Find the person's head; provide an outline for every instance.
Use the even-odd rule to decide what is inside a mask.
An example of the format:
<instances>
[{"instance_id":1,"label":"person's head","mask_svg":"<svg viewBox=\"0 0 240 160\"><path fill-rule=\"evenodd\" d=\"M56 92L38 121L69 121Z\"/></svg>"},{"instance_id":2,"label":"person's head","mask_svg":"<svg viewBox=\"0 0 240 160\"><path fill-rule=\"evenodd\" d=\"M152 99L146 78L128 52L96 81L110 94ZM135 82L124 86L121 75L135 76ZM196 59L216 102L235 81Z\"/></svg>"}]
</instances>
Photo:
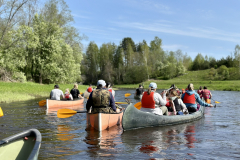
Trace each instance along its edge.
<instances>
[{"instance_id":1,"label":"person's head","mask_svg":"<svg viewBox=\"0 0 240 160\"><path fill-rule=\"evenodd\" d=\"M192 83L190 83L187 87L187 89L191 91L194 90L194 87Z\"/></svg>"},{"instance_id":2,"label":"person's head","mask_svg":"<svg viewBox=\"0 0 240 160\"><path fill-rule=\"evenodd\" d=\"M207 89L206 85L205 87L204 85L204 89Z\"/></svg>"},{"instance_id":3,"label":"person's head","mask_svg":"<svg viewBox=\"0 0 240 160\"><path fill-rule=\"evenodd\" d=\"M74 84L74 89L78 89L78 84Z\"/></svg>"},{"instance_id":4,"label":"person's head","mask_svg":"<svg viewBox=\"0 0 240 160\"><path fill-rule=\"evenodd\" d=\"M171 96L178 96L177 90L173 89L175 90L171 90L170 92Z\"/></svg>"},{"instance_id":5,"label":"person's head","mask_svg":"<svg viewBox=\"0 0 240 160\"><path fill-rule=\"evenodd\" d=\"M97 85L98 88L105 88L106 86L106 82L103 80L98 80Z\"/></svg>"},{"instance_id":6,"label":"person's head","mask_svg":"<svg viewBox=\"0 0 240 160\"><path fill-rule=\"evenodd\" d=\"M107 82L106 87L109 88L111 87L111 83L109 82Z\"/></svg>"},{"instance_id":7,"label":"person's head","mask_svg":"<svg viewBox=\"0 0 240 160\"><path fill-rule=\"evenodd\" d=\"M170 88L175 88L175 84L172 84Z\"/></svg>"},{"instance_id":8,"label":"person's head","mask_svg":"<svg viewBox=\"0 0 240 160\"><path fill-rule=\"evenodd\" d=\"M59 87L57 84L53 87L56 89L60 88Z\"/></svg>"},{"instance_id":9,"label":"person's head","mask_svg":"<svg viewBox=\"0 0 240 160\"><path fill-rule=\"evenodd\" d=\"M68 88L64 91L67 93L69 93L69 89Z\"/></svg>"},{"instance_id":10,"label":"person's head","mask_svg":"<svg viewBox=\"0 0 240 160\"><path fill-rule=\"evenodd\" d=\"M199 90L202 90L202 86L201 87L200 85Z\"/></svg>"},{"instance_id":11,"label":"person's head","mask_svg":"<svg viewBox=\"0 0 240 160\"><path fill-rule=\"evenodd\" d=\"M92 87L92 84L89 84L89 87Z\"/></svg>"},{"instance_id":12,"label":"person's head","mask_svg":"<svg viewBox=\"0 0 240 160\"><path fill-rule=\"evenodd\" d=\"M148 94L150 94L152 90L155 91L156 91L157 87L157 84L155 82L151 82L149 85Z\"/></svg>"},{"instance_id":13,"label":"person's head","mask_svg":"<svg viewBox=\"0 0 240 160\"><path fill-rule=\"evenodd\" d=\"M139 88L143 87L141 86L143 85L139 84Z\"/></svg>"}]
</instances>

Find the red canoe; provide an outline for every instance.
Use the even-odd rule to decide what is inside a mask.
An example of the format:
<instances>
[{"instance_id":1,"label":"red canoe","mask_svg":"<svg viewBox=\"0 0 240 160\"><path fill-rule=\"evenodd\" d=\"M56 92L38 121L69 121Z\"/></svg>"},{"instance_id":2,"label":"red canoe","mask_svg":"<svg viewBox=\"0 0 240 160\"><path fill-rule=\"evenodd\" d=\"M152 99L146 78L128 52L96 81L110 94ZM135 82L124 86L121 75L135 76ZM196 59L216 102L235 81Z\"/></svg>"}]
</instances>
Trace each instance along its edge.
<instances>
[{"instance_id":1,"label":"red canoe","mask_svg":"<svg viewBox=\"0 0 240 160\"><path fill-rule=\"evenodd\" d=\"M87 116L87 125L90 126L99 131L101 131L116 125L120 125L122 122L123 110L119 113L98 113L94 114L88 113Z\"/></svg>"}]
</instances>

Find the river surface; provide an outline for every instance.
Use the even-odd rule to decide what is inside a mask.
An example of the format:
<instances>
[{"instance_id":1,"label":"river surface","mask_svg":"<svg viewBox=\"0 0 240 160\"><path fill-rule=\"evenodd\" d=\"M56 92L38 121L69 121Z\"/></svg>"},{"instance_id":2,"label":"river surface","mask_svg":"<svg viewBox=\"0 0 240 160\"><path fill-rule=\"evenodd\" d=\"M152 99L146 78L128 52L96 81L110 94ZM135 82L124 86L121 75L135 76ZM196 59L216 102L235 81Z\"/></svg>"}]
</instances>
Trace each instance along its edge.
<instances>
[{"instance_id":1,"label":"river surface","mask_svg":"<svg viewBox=\"0 0 240 160\"><path fill-rule=\"evenodd\" d=\"M158 127L146 128L129 131L123 131L121 126L116 126L104 131L100 132L93 130L86 131L86 113L79 113L69 118L61 119L56 116L56 111L47 111L45 107L39 107L37 102L43 99L37 99L29 101L16 102L6 104L4 103L0 104L5 116L0 118L0 139L5 138L28 129L35 128L41 132L42 136L42 142L39 155L39 160L54 159L144 159L235 159L240 159L240 92L226 91L212 91L214 101L221 102L216 104L216 108L206 108L204 118L190 123L165 127ZM120 102L124 102L124 94L129 93L133 94L128 98L134 103L138 102L132 98L136 90L116 90L116 101ZM122 107L127 107L127 105L122 105Z\"/></svg>"}]
</instances>

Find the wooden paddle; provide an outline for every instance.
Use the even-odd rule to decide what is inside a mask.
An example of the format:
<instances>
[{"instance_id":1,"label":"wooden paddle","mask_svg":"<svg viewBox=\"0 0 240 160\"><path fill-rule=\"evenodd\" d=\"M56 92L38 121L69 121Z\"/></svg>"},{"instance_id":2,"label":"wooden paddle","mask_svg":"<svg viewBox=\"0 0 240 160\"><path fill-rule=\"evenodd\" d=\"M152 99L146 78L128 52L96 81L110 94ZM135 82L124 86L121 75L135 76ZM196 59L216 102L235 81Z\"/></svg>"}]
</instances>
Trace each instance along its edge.
<instances>
[{"instance_id":1,"label":"wooden paddle","mask_svg":"<svg viewBox=\"0 0 240 160\"><path fill-rule=\"evenodd\" d=\"M87 113L87 111L76 111L69 109L61 109L57 111L57 117L60 118L67 118L72 116L76 114L77 113Z\"/></svg>"},{"instance_id":2,"label":"wooden paddle","mask_svg":"<svg viewBox=\"0 0 240 160\"><path fill-rule=\"evenodd\" d=\"M0 106L0 117L4 116L3 112Z\"/></svg>"},{"instance_id":3,"label":"wooden paddle","mask_svg":"<svg viewBox=\"0 0 240 160\"><path fill-rule=\"evenodd\" d=\"M39 101L39 106L41 106L41 107L46 105L46 100L41 100L43 101Z\"/></svg>"},{"instance_id":4,"label":"wooden paddle","mask_svg":"<svg viewBox=\"0 0 240 160\"><path fill-rule=\"evenodd\" d=\"M132 93L127 93L126 92L125 97L129 97L131 94Z\"/></svg>"}]
</instances>

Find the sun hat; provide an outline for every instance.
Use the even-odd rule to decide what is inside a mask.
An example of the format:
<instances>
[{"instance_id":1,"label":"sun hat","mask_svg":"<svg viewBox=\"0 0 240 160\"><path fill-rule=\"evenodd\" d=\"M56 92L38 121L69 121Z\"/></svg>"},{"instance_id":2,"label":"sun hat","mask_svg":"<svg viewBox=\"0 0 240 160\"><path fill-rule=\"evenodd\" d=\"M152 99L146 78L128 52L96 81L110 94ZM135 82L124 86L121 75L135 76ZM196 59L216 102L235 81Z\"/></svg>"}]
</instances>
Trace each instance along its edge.
<instances>
[{"instance_id":1,"label":"sun hat","mask_svg":"<svg viewBox=\"0 0 240 160\"><path fill-rule=\"evenodd\" d=\"M98 80L97 85L97 86L102 85L102 87L106 86L106 82L103 80Z\"/></svg>"},{"instance_id":2,"label":"sun hat","mask_svg":"<svg viewBox=\"0 0 240 160\"><path fill-rule=\"evenodd\" d=\"M153 88L151 89L156 89L157 88L157 84L153 82L152 81L149 85L149 87Z\"/></svg>"}]
</instances>

